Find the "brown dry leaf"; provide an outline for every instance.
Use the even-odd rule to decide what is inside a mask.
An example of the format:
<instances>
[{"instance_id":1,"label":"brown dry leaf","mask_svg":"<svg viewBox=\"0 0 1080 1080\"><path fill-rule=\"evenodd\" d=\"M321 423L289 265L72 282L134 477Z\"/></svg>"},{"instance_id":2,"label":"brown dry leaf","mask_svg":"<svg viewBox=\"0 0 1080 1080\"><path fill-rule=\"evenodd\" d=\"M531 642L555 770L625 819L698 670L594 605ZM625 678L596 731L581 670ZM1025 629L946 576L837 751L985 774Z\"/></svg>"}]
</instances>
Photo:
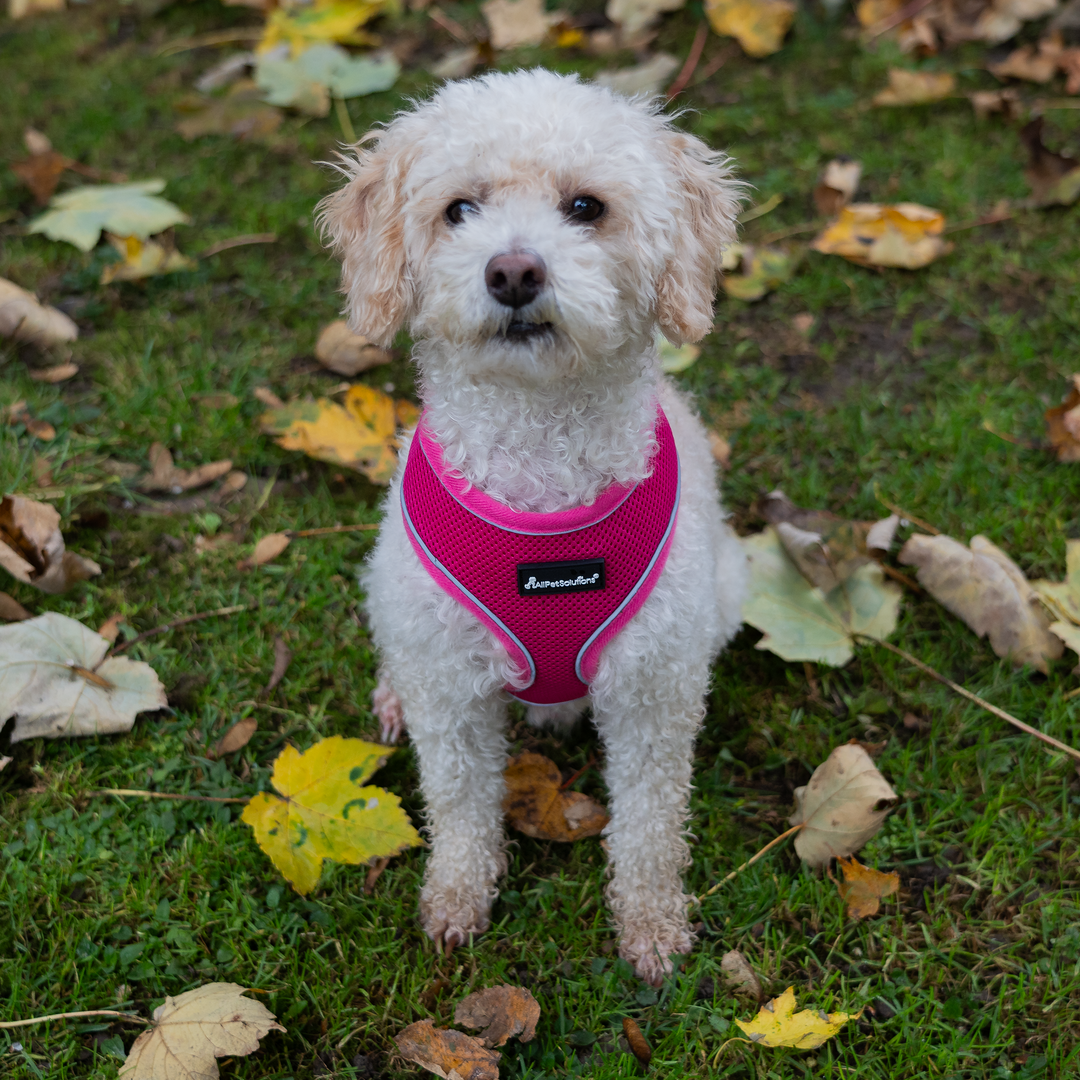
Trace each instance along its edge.
<instances>
[{"instance_id":1,"label":"brown dry leaf","mask_svg":"<svg viewBox=\"0 0 1080 1080\"><path fill-rule=\"evenodd\" d=\"M851 855L867 843L879 830L887 814L898 797L861 746L852 743L835 748L823 764L814 771L807 785L794 791L796 809L790 820L791 825L803 825L794 840L797 854L810 866L825 866L832 858Z\"/></svg>"},{"instance_id":2,"label":"brown dry leaf","mask_svg":"<svg viewBox=\"0 0 1080 1080\"><path fill-rule=\"evenodd\" d=\"M1073 374L1073 385L1061 405L1046 410L1045 417L1048 428L1048 438L1055 451L1060 462L1071 463L1080 461L1080 374Z\"/></svg>"},{"instance_id":3,"label":"brown dry leaf","mask_svg":"<svg viewBox=\"0 0 1080 1080\"><path fill-rule=\"evenodd\" d=\"M1058 67L1066 77L1065 92L1071 95L1080 94L1080 47L1064 49L1058 57Z\"/></svg>"},{"instance_id":4,"label":"brown dry leaf","mask_svg":"<svg viewBox=\"0 0 1080 1080\"><path fill-rule=\"evenodd\" d=\"M747 55L756 58L762 58L778 51L793 21L796 9L795 4L787 0L706 0L705 13L714 31L719 35L734 37Z\"/></svg>"},{"instance_id":5,"label":"brown dry leaf","mask_svg":"<svg viewBox=\"0 0 1080 1080\"><path fill-rule=\"evenodd\" d=\"M468 995L455 1008L454 1023L473 1029L483 1028L478 1037L487 1047L501 1047L513 1036L523 1043L532 1040L540 1014L540 1005L531 993L525 988L504 984Z\"/></svg>"},{"instance_id":6,"label":"brown dry leaf","mask_svg":"<svg viewBox=\"0 0 1080 1080\"><path fill-rule=\"evenodd\" d=\"M902 723L905 729L917 733L929 730L930 726L929 722L913 713L908 712L903 716Z\"/></svg>"},{"instance_id":7,"label":"brown dry leaf","mask_svg":"<svg viewBox=\"0 0 1080 1080\"><path fill-rule=\"evenodd\" d=\"M884 33L895 39L902 52L910 52L920 47L927 52L934 53L938 50L938 34L933 20L927 16L925 7L923 12L896 25ZM868 39L872 40L882 35L878 28L879 24L895 15L905 7L905 0L860 0L856 7L856 15L861 26L868 31Z\"/></svg>"},{"instance_id":8,"label":"brown dry leaf","mask_svg":"<svg viewBox=\"0 0 1080 1080\"><path fill-rule=\"evenodd\" d=\"M373 344L364 336L352 333L344 320L336 320L325 327L320 334L315 347L315 355L322 365L337 374L350 378L367 369L389 362L391 358L390 352Z\"/></svg>"},{"instance_id":9,"label":"brown dry leaf","mask_svg":"<svg viewBox=\"0 0 1080 1080\"><path fill-rule=\"evenodd\" d=\"M211 758L218 759L226 755L237 751L246 746L257 730L258 725L255 717L249 716L238 721L216 742L210 753Z\"/></svg>"},{"instance_id":10,"label":"brown dry leaf","mask_svg":"<svg viewBox=\"0 0 1080 1080\"><path fill-rule=\"evenodd\" d=\"M54 151L51 147L40 153L32 153L29 158L11 163L11 169L31 191L36 202L42 206L46 206L54 193L61 175L72 163L71 159Z\"/></svg>"},{"instance_id":11,"label":"brown dry leaf","mask_svg":"<svg viewBox=\"0 0 1080 1080\"><path fill-rule=\"evenodd\" d=\"M124 616L120 614L115 614L111 616L98 628L97 633L111 644L115 644L118 637L120 624L123 620Z\"/></svg>"},{"instance_id":12,"label":"brown dry leaf","mask_svg":"<svg viewBox=\"0 0 1080 1080\"><path fill-rule=\"evenodd\" d=\"M547 13L543 0L487 0L481 6L481 10L488 25L491 45L494 49L499 50L539 44L547 35L551 27L565 18L565 13Z\"/></svg>"},{"instance_id":13,"label":"brown dry leaf","mask_svg":"<svg viewBox=\"0 0 1080 1080\"><path fill-rule=\"evenodd\" d=\"M66 550L60 527L60 514L52 506L19 496L5 496L0 502L0 566L17 579L50 594L62 593L77 583L101 573L101 569L94 561Z\"/></svg>"},{"instance_id":14,"label":"brown dry leaf","mask_svg":"<svg viewBox=\"0 0 1080 1080\"><path fill-rule=\"evenodd\" d=\"M46 348L65 344L78 338L78 329L75 323L64 313L53 307L41 304L33 293L23 289L7 279L0 278L0 336L30 343L40 348Z\"/></svg>"},{"instance_id":15,"label":"brown dry leaf","mask_svg":"<svg viewBox=\"0 0 1080 1080\"><path fill-rule=\"evenodd\" d=\"M504 774L507 790L502 807L511 826L533 838L566 842L599 834L610 820L603 807L588 796L578 792L561 790L561 775L555 763L542 755L527 751L510 760Z\"/></svg>"},{"instance_id":16,"label":"brown dry leaf","mask_svg":"<svg viewBox=\"0 0 1080 1080\"><path fill-rule=\"evenodd\" d=\"M0 591L0 619L9 622L22 621L32 617L30 612L6 592Z\"/></svg>"},{"instance_id":17,"label":"brown dry leaf","mask_svg":"<svg viewBox=\"0 0 1080 1080\"><path fill-rule=\"evenodd\" d=\"M1058 6L1059 0L991 0L979 13L973 26L956 25L952 35L955 40L975 40L998 45L1017 34L1024 22L1040 18L1052 12Z\"/></svg>"},{"instance_id":18,"label":"brown dry leaf","mask_svg":"<svg viewBox=\"0 0 1080 1080\"><path fill-rule=\"evenodd\" d=\"M1048 673L1048 661L1059 658L1063 651L1063 644L1049 629L1050 624L1039 602L1038 595L1021 571L1009 557L984 536L976 535L967 547L946 535L930 536L915 534L909 538L898 556L902 564L917 567L917 580L935 599L963 621L980 637L988 636L991 646L998 657L1009 658L1017 665L1030 664L1043 673Z\"/></svg>"},{"instance_id":19,"label":"brown dry leaf","mask_svg":"<svg viewBox=\"0 0 1080 1080\"><path fill-rule=\"evenodd\" d=\"M1070 205L1080 197L1080 162L1073 158L1050 151L1042 142L1044 118L1040 116L1021 129L1020 136L1029 152L1029 162L1024 171L1024 175L1032 189L1032 203L1037 206Z\"/></svg>"},{"instance_id":20,"label":"brown dry leaf","mask_svg":"<svg viewBox=\"0 0 1080 1080\"><path fill-rule=\"evenodd\" d=\"M33 381L55 384L71 378L79 372L79 365L72 363L66 363L42 369L33 369L27 372L29 376Z\"/></svg>"},{"instance_id":21,"label":"brown dry leaf","mask_svg":"<svg viewBox=\"0 0 1080 1080\"><path fill-rule=\"evenodd\" d=\"M1061 51L1060 43L1054 44L1044 40L1038 46L1026 45L1017 48L999 63L988 65L989 70L999 78L1004 79L1009 77L1042 84L1050 82L1058 71L1058 58Z\"/></svg>"},{"instance_id":22,"label":"brown dry leaf","mask_svg":"<svg viewBox=\"0 0 1080 1080\"><path fill-rule=\"evenodd\" d=\"M260 1002L242 996L248 989L233 983L211 983L166 999L153 1013L154 1027L137 1037L119 1073L120 1080L217 1080L219 1073L216 1058L247 1056L259 1048L259 1040L271 1031L287 1031Z\"/></svg>"},{"instance_id":23,"label":"brown dry leaf","mask_svg":"<svg viewBox=\"0 0 1080 1080\"><path fill-rule=\"evenodd\" d=\"M885 204L862 203L849 205L842 210L837 220L828 225L814 240L810 247L821 253L839 255L859 264L910 269L921 268L951 250L953 246L942 238L946 218L938 211L913 203Z\"/></svg>"},{"instance_id":24,"label":"brown dry leaf","mask_svg":"<svg viewBox=\"0 0 1080 1080\"><path fill-rule=\"evenodd\" d=\"M277 131L284 117L284 111L264 101L264 91L251 80L245 79L238 82L223 97L204 97L191 99L189 115L177 122L176 129L188 142L208 134L230 135L241 141L257 141L267 139Z\"/></svg>"},{"instance_id":25,"label":"brown dry leaf","mask_svg":"<svg viewBox=\"0 0 1080 1080\"><path fill-rule=\"evenodd\" d=\"M488 1048L478 1039L450 1029L436 1029L431 1019L413 1023L398 1033L394 1040L402 1057L447 1080L499 1080L498 1063L502 1054Z\"/></svg>"},{"instance_id":26,"label":"brown dry leaf","mask_svg":"<svg viewBox=\"0 0 1080 1080\"><path fill-rule=\"evenodd\" d=\"M17 19L40 12L47 12L65 10L65 0L8 0L8 14L11 19Z\"/></svg>"},{"instance_id":27,"label":"brown dry leaf","mask_svg":"<svg viewBox=\"0 0 1080 1080\"><path fill-rule=\"evenodd\" d=\"M234 394L227 392L212 392L203 394L193 395L194 399L202 406L209 409L223 409L233 407L239 404L239 398Z\"/></svg>"},{"instance_id":28,"label":"brown dry leaf","mask_svg":"<svg viewBox=\"0 0 1080 1080\"><path fill-rule=\"evenodd\" d=\"M686 0L608 0L605 10L606 17L621 31L620 38L625 46L636 35L658 21L660 14L677 10L685 6Z\"/></svg>"},{"instance_id":29,"label":"brown dry leaf","mask_svg":"<svg viewBox=\"0 0 1080 1080\"><path fill-rule=\"evenodd\" d=\"M956 89L956 80L953 74L890 68L888 74L889 86L874 96L873 103L879 106L902 106L927 104L941 100L953 94Z\"/></svg>"},{"instance_id":30,"label":"brown dry leaf","mask_svg":"<svg viewBox=\"0 0 1080 1080\"><path fill-rule=\"evenodd\" d=\"M715 430L709 429L707 433L711 452L714 459L722 470L730 468L731 446L729 440Z\"/></svg>"},{"instance_id":31,"label":"brown dry leaf","mask_svg":"<svg viewBox=\"0 0 1080 1080\"><path fill-rule=\"evenodd\" d=\"M390 861L390 857L380 857L372 860L368 870L363 888L365 895L371 895L377 882L388 866Z\"/></svg>"},{"instance_id":32,"label":"brown dry leaf","mask_svg":"<svg viewBox=\"0 0 1080 1080\"><path fill-rule=\"evenodd\" d=\"M763 995L760 980L742 953L736 950L731 950L722 957L720 966L726 986L734 993L748 995L759 1001Z\"/></svg>"},{"instance_id":33,"label":"brown dry leaf","mask_svg":"<svg viewBox=\"0 0 1080 1080\"><path fill-rule=\"evenodd\" d=\"M175 467L171 453L164 444L155 442L150 448L149 455L151 470L150 475L144 478L139 487L144 492L166 492L174 494L204 486L223 476L232 469L232 460L224 460L203 465L191 470L184 470Z\"/></svg>"},{"instance_id":34,"label":"brown dry leaf","mask_svg":"<svg viewBox=\"0 0 1080 1080\"><path fill-rule=\"evenodd\" d=\"M54 440L56 436L56 430L51 424L43 420L27 417L24 421L27 431L32 436L41 440L50 442Z\"/></svg>"},{"instance_id":35,"label":"brown dry leaf","mask_svg":"<svg viewBox=\"0 0 1080 1080\"><path fill-rule=\"evenodd\" d=\"M284 401L270 389L262 386L254 387L253 396L261 403L272 409L279 409L284 407Z\"/></svg>"},{"instance_id":36,"label":"brown dry leaf","mask_svg":"<svg viewBox=\"0 0 1080 1080\"><path fill-rule=\"evenodd\" d=\"M977 118L984 119L993 114L1000 113L1006 121L1016 119L1020 113L1020 100L1018 92L1010 87L998 90L977 91L967 94Z\"/></svg>"},{"instance_id":37,"label":"brown dry leaf","mask_svg":"<svg viewBox=\"0 0 1080 1080\"><path fill-rule=\"evenodd\" d=\"M280 635L274 638L274 664L270 678L263 692L269 694L282 680L293 657L293 653Z\"/></svg>"},{"instance_id":38,"label":"brown dry leaf","mask_svg":"<svg viewBox=\"0 0 1080 1080\"><path fill-rule=\"evenodd\" d=\"M291 539L287 533L274 533L262 537L256 544L251 556L241 561L238 565L238 570L248 570L260 566L271 561L279 555L289 546Z\"/></svg>"},{"instance_id":39,"label":"brown dry leaf","mask_svg":"<svg viewBox=\"0 0 1080 1080\"><path fill-rule=\"evenodd\" d=\"M865 918L878 914L881 899L898 892L900 883L899 874L895 872L885 873L864 865L852 856L837 859L845 880L837 883L839 895L846 903L849 916L856 918Z\"/></svg>"},{"instance_id":40,"label":"brown dry leaf","mask_svg":"<svg viewBox=\"0 0 1080 1080\"><path fill-rule=\"evenodd\" d=\"M624 1035L630 1048L634 1055L644 1067L648 1067L652 1057L652 1049L636 1021L629 1017L624 1017L622 1023Z\"/></svg>"},{"instance_id":41,"label":"brown dry leaf","mask_svg":"<svg viewBox=\"0 0 1080 1080\"><path fill-rule=\"evenodd\" d=\"M813 198L817 211L824 216L833 217L852 201L858 189L862 171L861 163L848 157L841 157L828 162L818 183L813 192Z\"/></svg>"}]
</instances>

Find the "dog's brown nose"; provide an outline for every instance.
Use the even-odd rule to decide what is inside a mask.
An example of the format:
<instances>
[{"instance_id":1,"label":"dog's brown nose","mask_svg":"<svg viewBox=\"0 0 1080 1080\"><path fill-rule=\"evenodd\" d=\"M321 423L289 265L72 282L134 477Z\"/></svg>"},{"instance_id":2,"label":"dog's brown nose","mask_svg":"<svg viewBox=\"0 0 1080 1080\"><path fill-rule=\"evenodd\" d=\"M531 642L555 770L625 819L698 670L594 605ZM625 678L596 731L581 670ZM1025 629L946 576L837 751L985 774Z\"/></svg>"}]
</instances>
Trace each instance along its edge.
<instances>
[{"instance_id":1,"label":"dog's brown nose","mask_svg":"<svg viewBox=\"0 0 1080 1080\"><path fill-rule=\"evenodd\" d=\"M488 263L485 272L485 280L489 294L500 304L515 309L521 308L534 300L546 283L546 266L541 257L534 252L522 251L496 255Z\"/></svg>"}]
</instances>

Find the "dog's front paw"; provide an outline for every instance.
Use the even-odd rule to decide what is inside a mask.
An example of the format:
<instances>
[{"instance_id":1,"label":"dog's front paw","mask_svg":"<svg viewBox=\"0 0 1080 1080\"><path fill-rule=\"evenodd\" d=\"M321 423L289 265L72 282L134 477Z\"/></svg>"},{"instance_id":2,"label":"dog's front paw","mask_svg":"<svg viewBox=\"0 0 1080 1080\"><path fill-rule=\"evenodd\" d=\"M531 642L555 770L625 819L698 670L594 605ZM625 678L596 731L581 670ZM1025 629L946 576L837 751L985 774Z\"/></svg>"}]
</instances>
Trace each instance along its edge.
<instances>
[{"instance_id":1,"label":"dog's front paw","mask_svg":"<svg viewBox=\"0 0 1080 1080\"><path fill-rule=\"evenodd\" d=\"M657 932L651 932L645 927L624 930L619 949L619 955L633 965L637 976L647 983L656 987L661 986L665 977L671 974L673 966L669 956L687 954L692 950L694 937L688 928L677 930L666 928Z\"/></svg>"},{"instance_id":2,"label":"dog's front paw","mask_svg":"<svg viewBox=\"0 0 1080 1080\"><path fill-rule=\"evenodd\" d=\"M490 925L491 897L481 890L444 888L429 884L422 890L420 902L420 920L424 930L432 940L443 945L448 955L455 947L467 943L470 937L485 932Z\"/></svg>"},{"instance_id":3,"label":"dog's front paw","mask_svg":"<svg viewBox=\"0 0 1080 1080\"><path fill-rule=\"evenodd\" d=\"M372 694L372 709L380 724L380 739L385 744L396 744L404 729L404 715L401 703L386 674L380 671L378 684Z\"/></svg>"}]
</instances>

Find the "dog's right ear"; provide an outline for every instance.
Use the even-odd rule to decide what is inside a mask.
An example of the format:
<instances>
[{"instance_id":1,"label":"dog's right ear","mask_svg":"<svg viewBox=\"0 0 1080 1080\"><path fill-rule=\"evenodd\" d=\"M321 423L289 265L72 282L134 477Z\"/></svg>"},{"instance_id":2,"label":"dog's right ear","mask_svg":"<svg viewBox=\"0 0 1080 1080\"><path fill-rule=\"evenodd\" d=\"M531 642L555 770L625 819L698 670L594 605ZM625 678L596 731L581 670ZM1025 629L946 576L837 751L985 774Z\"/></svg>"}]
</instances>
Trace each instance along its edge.
<instances>
[{"instance_id":1,"label":"dog's right ear","mask_svg":"<svg viewBox=\"0 0 1080 1080\"><path fill-rule=\"evenodd\" d=\"M342 290L346 295L346 312L351 329L387 348L411 312L414 296L412 277L407 266L404 237L402 180L407 166L381 144L370 148L359 145L354 158L344 159L343 171L350 176L348 184L319 203L317 221L324 241L329 243L342 261ZM373 132L360 141L374 140L381 133Z\"/></svg>"}]
</instances>

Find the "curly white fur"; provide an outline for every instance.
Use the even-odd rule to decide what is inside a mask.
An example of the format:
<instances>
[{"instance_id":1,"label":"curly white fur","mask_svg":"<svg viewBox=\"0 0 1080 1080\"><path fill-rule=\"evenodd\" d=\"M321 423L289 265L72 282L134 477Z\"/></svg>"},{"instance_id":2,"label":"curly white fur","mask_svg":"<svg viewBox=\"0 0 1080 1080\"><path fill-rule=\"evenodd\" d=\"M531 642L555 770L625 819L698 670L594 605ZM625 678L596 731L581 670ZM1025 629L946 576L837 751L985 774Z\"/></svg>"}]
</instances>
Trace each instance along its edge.
<instances>
[{"instance_id":1,"label":"curly white fur","mask_svg":"<svg viewBox=\"0 0 1080 1080\"><path fill-rule=\"evenodd\" d=\"M530 722L566 726L589 705L605 747L611 818L607 832L612 874L608 893L625 956L654 984L693 943L680 873L690 859L684 835L695 736L703 714L711 661L738 627L747 574L741 549L723 519L706 435L687 402L662 378L653 342L657 326L673 341L697 340L711 329L713 295L724 245L733 239L739 192L722 155L673 127L654 107L541 69L445 85L436 96L367 137L341 167L350 182L323 203L320 219L343 260L348 312L355 330L385 342L406 322L411 327L429 421L447 462L481 490L516 509L548 512L591 503L609 483L639 481L648 471L657 399L671 422L682 465L682 500L667 563L647 602L604 652L588 698L568 706L529 709ZM383 662L374 702L386 739L397 738L404 723L418 752L432 844L420 903L426 932L450 948L487 927L505 861L501 804L504 793L506 685L516 673L504 649L473 615L436 586L412 550L398 507L399 475L391 486L385 520L365 578L368 610ZM498 302L485 287L485 268L493 255L528 251L543 259L547 279L533 301L515 311ZM594 223L575 222L566 209L579 194L601 200L606 210ZM511 319L550 324L550 331L520 342L505 336ZM454 225L445 209L462 198L478 208Z\"/></svg>"}]
</instances>

